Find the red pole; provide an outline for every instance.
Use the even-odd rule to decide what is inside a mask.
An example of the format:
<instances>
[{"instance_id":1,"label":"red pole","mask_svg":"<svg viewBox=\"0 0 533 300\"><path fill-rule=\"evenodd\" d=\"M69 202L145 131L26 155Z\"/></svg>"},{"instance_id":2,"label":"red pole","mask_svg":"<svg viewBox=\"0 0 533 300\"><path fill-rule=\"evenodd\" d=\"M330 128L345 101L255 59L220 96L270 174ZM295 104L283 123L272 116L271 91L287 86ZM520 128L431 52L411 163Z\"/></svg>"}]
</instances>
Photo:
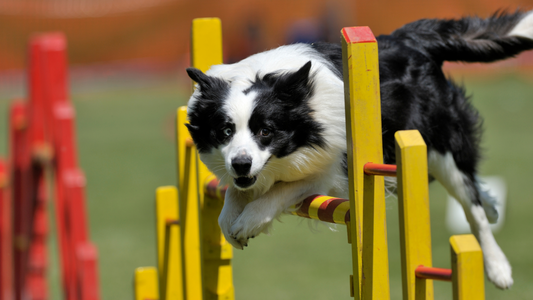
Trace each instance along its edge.
<instances>
[{"instance_id":1,"label":"red pole","mask_svg":"<svg viewBox=\"0 0 533 300\"><path fill-rule=\"evenodd\" d=\"M67 99L67 74L66 39L62 33L51 33L42 36L42 42L46 57L45 64L47 74L46 81L47 88L45 100L47 104L46 119L46 126L50 129L48 134L52 142L54 153L55 185L56 197L55 206L61 269L64 296L66 300L72 300L77 298L76 284L75 251L72 246L71 226L79 221L69 218L69 207L70 191L66 184L65 179L69 171L77 166L77 161L73 129L74 109Z\"/></svg>"},{"instance_id":2,"label":"red pole","mask_svg":"<svg viewBox=\"0 0 533 300\"><path fill-rule=\"evenodd\" d=\"M364 166L364 173L368 175L378 175L383 176L396 177L396 172L397 168L396 165L382 164L377 164L373 163L369 162L371 163L366 163Z\"/></svg>"},{"instance_id":3,"label":"red pole","mask_svg":"<svg viewBox=\"0 0 533 300\"><path fill-rule=\"evenodd\" d=\"M15 101L12 105L10 113L10 154L12 158L13 166L12 176L13 212L14 266L14 274L15 300L21 300L25 290L25 286L24 282L26 273L29 243L30 243L32 205L31 200L32 190L31 161L30 148L28 139L27 120L27 106L19 101Z\"/></svg>"},{"instance_id":4,"label":"red pole","mask_svg":"<svg viewBox=\"0 0 533 300\"><path fill-rule=\"evenodd\" d=\"M79 269L80 294L81 296L80 300L100 300L100 292L98 282L97 250L97 249L91 242L87 242L82 244L78 245L77 254Z\"/></svg>"},{"instance_id":5,"label":"red pole","mask_svg":"<svg viewBox=\"0 0 533 300\"><path fill-rule=\"evenodd\" d=\"M85 198L84 190L86 182L84 173L79 169L68 169L63 174L63 180L67 195L65 204L66 212L65 218L69 225L69 244L70 262L71 270L77 279L73 288L75 289L77 295L82 295L84 288L83 284L87 284L82 279L80 274L84 272L84 268L87 268L79 258L78 255L79 247L86 244L88 242L86 213L85 210Z\"/></svg>"},{"instance_id":6,"label":"red pole","mask_svg":"<svg viewBox=\"0 0 533 300\"><path fill-rule=\"evenodd\" d=\"M70 226L67 207L69 198L67 186L65 184L65 177L70 169L74 168L75 163L73 151L68 134L72 125L74 114L74 110L69 103L64 102L62 103L56 103L54 109L54 116L55 118L54 127L57 131L54 133L55 139L54 147L55 151L55 172L56 194L56 204L55 202L58 238L60 249L60 259L62 267L62 273L64 293L65 299L72 300L76 298L75 278L76 272L72 263L74 253L72 253L69 246L71 242L69 230Z\"/></svg>"},{"instance_id":7,"label":"red pole","mask_svg":"<svg viewBox=\"0 0 533 300\"><path fill-rule=\"evenodd\" d=\"M452 279L452 271L451 269L447 269L430 267L426 267L422 265L421 265L416 268L415 273L416 277L421 278L436 280L443 281L451 281Z\"/></svg>"},{"instance_id":8,"label":"red pole","mask_svg":"<svg viewBox=\"0 0 533 300\"><path fill-rule=\"evenodd\" d=\"M12 205L9 188L9 181L8 168L6 162L0 158L0 300L11 300L14 298L13 257L13 237L12 232L13 228L12 223Z\"/></svg>"},{"instance_id":9,"label":"red pole","mask_svg":"<svg viewBox=\"0 0 533 300\"><path fill-rule=\"evenodd\" d=\"M29 98L29 133L31 144L33 157L39 161L50 160L51 151L50 146L46 144L45 111L46 104L45 101L46 97L45 88L46 84L45 79L47 75L45 72L45 62L46 60L43 43L47 37L43 35L37 35L30 38L29 49L29 64L28 68Z\"/></svg>"},{"instance_id":10,"label":"red pole","mask_svg":"<svg viewBox=\"0 0 533 300\"><path fill-rule=\"evenodd\" d=\"M63 33L57 32L44 34L41 42L42 42L45 58L44 64L47 74L44 81L46 85L44 102L45 104L45 127L47 130L47 136L49 141L54 141L55 139L54 135L56 131L54 127L54 116L53 109L56 103L68 102L67 62L66 45L67 47L66 39Z\"/></svg>"},{"instance_id":11,"label":"red pole","mask_svg":"<svg viewBox=\"0 0 533 300\"><path fill-rule=\"evenodd\" d=\"M46 208L47 198L45 175L45 170L52 156L51 146L46 131L46 94L47 86L46 79L48 75L46 68L46 56L45 49L46 35L36 35L30 39L29 52L28 83L29 81L28 132L29 144L32 157L32 182L31 195L33 206L32 210L33 230L32 238L30 243L28 273L26 279L28 294L34 299L47 299L46 267L47 265L46 238L48 232Z\"/></svg>"}]
</instances>

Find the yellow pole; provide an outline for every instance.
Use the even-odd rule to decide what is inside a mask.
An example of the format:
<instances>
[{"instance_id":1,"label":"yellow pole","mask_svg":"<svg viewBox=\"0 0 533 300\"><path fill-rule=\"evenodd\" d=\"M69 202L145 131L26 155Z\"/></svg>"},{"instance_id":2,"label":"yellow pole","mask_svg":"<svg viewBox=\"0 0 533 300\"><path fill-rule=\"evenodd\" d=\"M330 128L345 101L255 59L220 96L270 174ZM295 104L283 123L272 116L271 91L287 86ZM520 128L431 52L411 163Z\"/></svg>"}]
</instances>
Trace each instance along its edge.
<instances>
[{"instance_id":1,"label":"yellow pole","mask_svg":"<svg viewBox=\"0 0 533 300\"><path fill-rule=\"evenodd\" d=\"M134 278L134 284L135 300L159 300L158 288L157 271L155 267L140 267L136 268Z\"/></svg>"},{"instance_id":2,"label":"yellow pole","mask_svg":"<svg viewBox=\"0 0 533 300\"><path fill-rule=\"evenodd\" d=\"M401 256L403 292L403 299L408 300L420 299L433 300L433 280L417 279L415 275L415 269L420 265L432 267L431 239L427 163L427 148L421 135L416 129L408 131L399 131L395 133L396 143L397 181L400 228ZM417 290L424 295L416 297Z\"/></svg>"},{"instance_id":3,"label":"yellow pole","mask_svg":"<svg viewBox=\"0 0 533 300\"><path fill-rule=\"evenodd\" d=\"M183 266L184 290L184 299L203 299L202 276L201 240L200 221L200 205L197 190L198 186L197 159L197 154L194 145L188 145L185 150L185 157L183 185L180 191L179 200L179 216L181 232L181 245Z\"/></svg>"},{"instance_id":4,"label":"yellow pole","mask_svg":"<svg viewBox=\"0 0 533 300\"><path fill-rule=\"evenodd\" d=\"M349 231L351 236L353 259L353 294L356 299L389 299L388 257L384 195L384 179L380 176L376 177L364 175L363 168L367 162L382 163L381 117L378 54L377 43L372 33L368 27L352 27L342 29L343 64L346 116L348 168L350 181L350 218Z\"/></svg>"},{"instance_id":5,"label":"yellow pole","mask_svg":"<svg viewBox=\"0 0 533 300\"><path fill-rule=\"evenodd\" d=\"M233 248L225 239L218 224L218 218L223 205L223 199L210 197L205 194L205 184L216 177L205 170L198 175L205 180L200 180L200 197L203 197L202 220L202 225L201 227L203 235L202 245L203 249L203 261L204 299L215 299L234 300L234 291L231 260L233 257Z\"/></svg>"},{"instance_id":6,"label":"yellow pole","mask_svg":"<svg viewBox=\"0 0 533 300\"><path fill-rule=\"evenodd\" d=\"M191 43L191 65L205 73L212 65L223 64L222 46L222 28L220 19L216 18L198 18L193 20L192 26Z\"/></svg>"},{"instance_id":7,"label":"yellow pole","mask_svg":"<svg viewBox=\"0 0 533 300\"><path fill-rule=\"evenodd\" d=\"M178 108L176 121L177 135L178 182L180 189L180 207L186 209L181 214L183 240L182 245L184 253L183 257L185 265L186 289L187 299L234 299L234 290L232 276L231 259L233 255L231 245L226 242L218 225L218 219L223 203L223 199L213 199L205 196L205 182L214 177L199 159L194 145L187 146L187 141L190 137L189 133L184 125L187 121L186 107ZM191 35L191 65L205 73L213 64L222 64L222 27L219 19L215 18L193 19Z\"/></svg>"},{"instance_id":8,"label":"yellow pole","mask_svg":"<svg viewBox=\"0 0 533 300\"><path fill-rule=\"evenodd\" d=\"M162 300L183 300L182 261L180 242L181 238L180 227L176 223L173 225L166 225L171 221L178 221L179 212L178 205L178 196L176 187L172 186L159 187L156 191L156 210L157 248L160 288Z\"/></svg>"},{"instance_id":9,"label":"yellow pole","mask_svg":"<svg viewBox=\"0 0 533 300\"><path fill-rule=\"evenodd\" d=\"M185 159L186 145L186 141L191 138L188 130L185 125L187 121L187 106L182 106L177 109L176 116L176 152L177 172L177 176L178 188L180 194L184 187L184 183L183 183L185 175L184 172Z\"/></svg>"},{"instance_id":10,"label":"yellow pole","mask_svg":"<svg viewBox=\"0 0 533 300\"><path fill-rule=\"evenodd\" d=\"M481 248L475 237L470 233L465 235L455 235L450 238L452 261L452 279L454 300L480 300L485 299L484 282L484 272L483 257Z\"/></svg>"}]
</instances>

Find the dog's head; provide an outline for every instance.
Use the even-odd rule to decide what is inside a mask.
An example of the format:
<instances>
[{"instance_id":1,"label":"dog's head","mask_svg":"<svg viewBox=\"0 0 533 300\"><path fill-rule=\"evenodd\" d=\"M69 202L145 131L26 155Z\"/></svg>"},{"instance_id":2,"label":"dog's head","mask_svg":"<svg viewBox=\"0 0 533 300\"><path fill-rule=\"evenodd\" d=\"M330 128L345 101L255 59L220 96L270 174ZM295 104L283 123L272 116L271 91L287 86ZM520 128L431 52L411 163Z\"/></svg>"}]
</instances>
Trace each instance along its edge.
<instances>
[{"instance_id":1,"label":"dog's head","mask_svg":"<svg viewBox=\"0 0 533 300\"><path fill-rule=\"evenodd\" d=\"M274 160L286 157L300 148L306 146L310 147L321 146L325 143L321 135L322 126L311 117L312 111L308 104L309 100L313 95L313 81L310 71L312 62L308 62L296 71L271 73L246 80L244 84L237 84L229 79L204 74L200 70L192 68L187 69L188 76L199 85L189 101L188 114L190 122L187 126L197 147L203 162L226 184L233 183L235 187L241 190L251 189L255 186L269 186L280 179L275 174L282 171L277 167L268 168L269 164Z\"/></svg>"}]
</instances>

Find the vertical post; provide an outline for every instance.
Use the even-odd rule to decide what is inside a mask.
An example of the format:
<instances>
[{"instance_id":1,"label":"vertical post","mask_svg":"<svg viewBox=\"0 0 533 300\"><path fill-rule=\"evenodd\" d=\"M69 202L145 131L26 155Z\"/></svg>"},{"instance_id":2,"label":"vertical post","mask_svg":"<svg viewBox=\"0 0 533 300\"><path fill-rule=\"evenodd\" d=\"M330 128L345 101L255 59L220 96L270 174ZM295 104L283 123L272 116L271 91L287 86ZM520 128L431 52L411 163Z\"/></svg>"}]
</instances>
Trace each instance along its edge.
<instances>
[{"instance_id":1,"label":"vertical post","mask_svg":"<svg viewBox=\"0 0 533 300\"><path fill-rule=\"evenodd\" d=\"M205 186L214 177L197 157L196 150L194 155L197 162L197 184L198 198L201 210L202 256L202 269L203 295L204 299L234 299L234 289L232 279L231 259L233 254L231 245L225 239L218 225L218 219L223 203L222 199L211 198L205 195ZM191 38L191 65L205 72L212 66L223 62L222 47L222 32L220 18L202 18L193 20Z\"/></svg>"},{"instance_id":2,"label":"vertical post","mask_svg":"<svg viewBox=\"0 0 533 300\"><path fill-rule=\"evenodd\" d=\"M421 135L417 130L397 131L395 135L396 143L397 181L399 213L403 294L403 300L414 300L417 292L424 295L424 299L433 300L433 280L419 279L415 277L415 269L420 265L432 267L430 220L427 163L427 148Z\"/></svg>"},{"instance_id":3,"label":"vertical post","mask_svg":"<svg viewBox=\"0 0 533 300\"><path fill-rule=\"evenodd\" d=\"M10 155L12 163L12 185L13 207L13 236L14 246L13 253L15 297L16 300L22 299L25 286L26 269L30 239L31 209L31 161L30 148L28 142L28 129L27 131L28 117L27 108L26 104L20 101L17 101L12 104L10 112L10 123L9 127L10 133Z\"/></svg>"},{"instance_id":4,"label":"vertical post","mask_svg":"<svg viewBox=\"0 0 533 300\"><path fill-rule=\"evenodd\" d=\"M182 267L180 241L181 237L180 226L176 224L179 214L177 189L173 186L166 186L157 188L156 193L156 212L157 246L160 291L162 300L182 300L183 296ZM168 224L173 221L175 224Z\"/></svg>"},{"instance_id":5,"label":"vertical post","mask_svg":"<svg viewBox=\"0 0 533 300\"><path fill-rule=\"evenodd\" d=\"M5 161L0 157L0 300L10 300L14 299L13 256L13 237L12 232L13 228L12 223L12 202L9 187L9 182L8 167Z\"/></svg>"},{"instance_id":6,"label":"vertical post","mask_svg":"<svg viewBox=\"0 0 533 300\"><path fill-rule=\"evenodd\" d=\"M47 139L53 142L55 138L54 134L58 131L54 126L54 108L56 103L68 102L67 54L67 44L65 35L59 31L55 33L48 33L42 43L45 53L45 59L44 64L47 76L44 79L44 83L46 87L45 92L46 97L44 98L45 110L45 127L47 130Z\"/></svg>"},{"instance_id":7,"label":"vertical post","mask_svg":"<svg viewBox=\"0 0 533 300\"><path fill-rule=\"evenodd\" d=\"M99 299L97 264L97 249L89 241L87 230L87 223L85 205L85 177L83 173L78 167L78 160L76 143L75 118L75 111L66 94L66 45L63 34L54 34L47 38L46 48L48 52L46 70L50 80L48 102L52 107L49 115L52 119L49 124L53 131L54 160L56 192L56 217L65 299L76 299L80 297L85 300Z\"/></svg>"},{"instance_id":8,"label":"vertical post","mask_svg":"<svg viewBox=\"0 0 533 300\"><path fill-rule=\"evenodd\" d=\"M197 156L194 145L189 145L186 147L183 184L179 197L179 218L181 230L181 245L183 268L184 266L183 274L184 284L184 299L203 299L202 278L201 236L200 225L200 206L197 189L198 176L197 171Z\"/></svg>"},{"instance_id":9,"label":"vertical post","mask_svg":"<svg viewBox=\"0 0 533 300\"><path fill-rule=\"evenodd\" d=\"M135 300L158 300L159 298L157 279L157 272L156 268L152 267L140 267L135 270L134 281L134 286Z\"/></svg>"},{"instance_id":10,"label":"vertical post","mask_svg":"<svg viewBox=\"0 0 533 300\"><path fill-rule=\"evenodd\" d=\"M45 34L35 36L30 39L29 48L29 70L28 75L29 89L28 93L30 106L29 112L29 116L30 137L33 157L39 162L43 162L50 159L50 147L46 142L46 126L45 122L46 96L46 92L47 86L45 81L48 74L46 72L46 62L47 56L45 43L49 37Z\"/></svg>"},{"instance_id":11,"label":"vertical post","mask_svg":"<svg viewBox=\"0 0 533 300\"><path fill-rule=\"evenodd\" d=\"M212 65L223 64L222 46L222 28L220 19L216 18L198 18L193 20L191 36L191 65L205 73Z\"/></svg>"},{"instance_id":12,"label":"vertical post","mask_svg":"<svg viewBox=\"0 0 533 300\"><path fill-rule=\"evenodd\" d=\"M465 235L455 235L450 238L452 267L452 279L454 300L480 300L485 299L484 280L484 273L483 256L481 248L475 237L470 233Z\"/></svg>"},{"instance_id":13,"label":"vertical post","mask_svg":"<svg viewBox=\"0 0 533 300\"><path fill-rule=\"evenodd\" d=\"M77 159L75 155L75 150L71 147L73 142L70 136L75 112L71 104L67 102L57 102L53 109L55 136L54 146L55 152L55 208L57 235L63 287L64 298L68 300L75 299L76 291L76 270L73 264L74 254L69 250L70 243L68 227L68 215L69 193L66 183L68 172L76 165Z\"/></svg>"},{"instance_id":14,"label":"vertical post","mask_svg":"<svg viewBox=\"0 0 533 300\"><path fill-rule=\"evenodd\" d=\"M98 281L97 253L98 253L96 246L87 240L86 242L78 244L75 250L77 269L78 270L76 278L79 286L78 290L77 299L82 300L100 300L100 293Z\"/></svg>"},{"instance_id":15,"label":"vertical post","mask_svg":"<svg viewBox=\"0 0 533 300\"><path fill-rule=\"evenodd\" d=\"M176 116L176 151L177 173L177 179L178 189L181 195L184 188L184 183L185 171L184 167L185 163L186 141L191 138L189 131L185 125L188 121L187 120L187 107L183 106L177 109Z\"/></svg>"},{"instance_id":16,"label":"vertical post","mask_svg":"<svg viewBox=\"0 0 533 300\"><path fill-rule=\"evenodd\" d=\"M203 198L202 221L201 229L203 234L202 246L203 250L203 263L204 299L219 299L230 300L234 299L234 288L232 278L232 271L231 260L233 257L233 248L225 239L218 224L218 217L222 209L223 203L223 198L218 198L210 197L205 194L205 187L208 182L216 177L206 170L199 172L199 188L200 198Z\"/></svg>"},{"instance_id":17,"label":"vertical post","mask_svg":"<svg viewBox=\"0 0 533 300\"><path fill-rule=\"evenodd\" d=\"M388 257L384 195L384 180L382 176L376 177L364 174L363 167L368 162L383 163L381 132L381 112L378 55L377 41L368 27L347 27L342 30L343 63L346 115L348 170L350 181L350 218L349 231L351 236L353 259L353 292L355 299L390 299L388 272Z\"/></svg>"},{"instance_id":18,"label":"vertical post","mask_svg":"<svg viewBox=\"0 0 533 300\"><path fill-rule=\"evenodd\" d=\"M46 34L42 42L46 57L44 64L47 76L45 77L46 93L45 101L47 118L45 122L49 139L51 140L54 152L55 192L55 210L57 234L64 298L68 300L76 298L76 279L77 275L75 266L76 260L75 247L72 243L68 228L69 220L70 191L68 185L69 172L77 167L77 160L74 131L74 108L67 97L67 64L66 41L65 37L62 33Z\"/></svg>"}]
</instances>

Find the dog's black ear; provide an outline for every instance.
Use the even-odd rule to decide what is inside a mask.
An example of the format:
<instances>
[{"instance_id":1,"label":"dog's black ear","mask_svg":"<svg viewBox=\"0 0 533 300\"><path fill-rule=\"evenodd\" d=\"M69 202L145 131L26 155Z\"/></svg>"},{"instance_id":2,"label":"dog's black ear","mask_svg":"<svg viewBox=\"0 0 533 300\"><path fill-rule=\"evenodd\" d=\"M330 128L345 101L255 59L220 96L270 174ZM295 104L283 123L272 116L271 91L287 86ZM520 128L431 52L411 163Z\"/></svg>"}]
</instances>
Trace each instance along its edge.
<instances>
[{"instance_id":1,"label":"dog's black ear","mask_svg":"<svg viewBox=\"0 0 533 300\"><path fill-rule=\"evenodd\" d=\"M201 70L194 68L191 67L186 69L187 73L192 80L199 84L201 88L208 88L211 86L212 78L202 72Z\"/></svg>"},{"instance_id":2,"label":"dog's black ear","mask_svg":"<svg viewBox=\"0 0 533 300\"><path fill-rule=\"evenodd\" d=\"M291 101L295 103L298 103L309 96L312 91L312 85L310 81L310 77L311 61L309 61L297 71L283 75L277 80L274 88L275 92L280 99L286 101Z\"/></svg>"}]
</instances>

